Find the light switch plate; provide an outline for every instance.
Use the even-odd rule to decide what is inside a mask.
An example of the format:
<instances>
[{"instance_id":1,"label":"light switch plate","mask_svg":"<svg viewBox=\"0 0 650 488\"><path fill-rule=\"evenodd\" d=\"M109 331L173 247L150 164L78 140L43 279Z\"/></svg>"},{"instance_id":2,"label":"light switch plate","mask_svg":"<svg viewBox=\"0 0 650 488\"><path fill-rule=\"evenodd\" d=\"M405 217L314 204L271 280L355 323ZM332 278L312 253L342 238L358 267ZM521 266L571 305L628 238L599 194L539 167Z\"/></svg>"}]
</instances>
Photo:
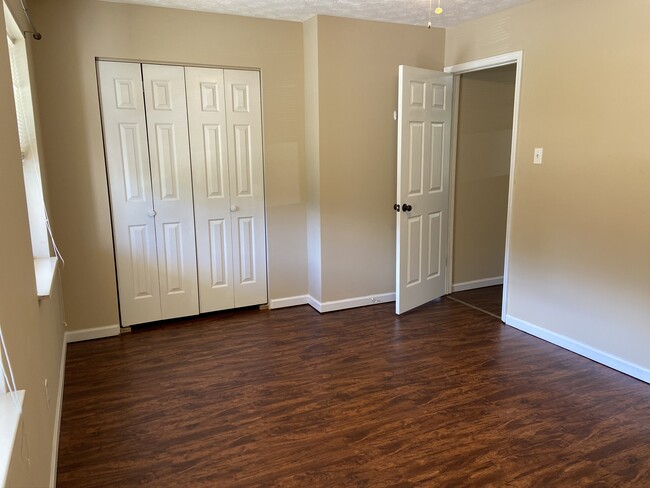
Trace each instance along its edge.
<instances>
[{"instance_id":1,"label":"light switch plate","mask_svg":"<svg viewBox=\"0 0 650 488\"><path fill-rule=\"evenodd\" d=\"M534 153L534 158L533 163L536 164L542 164L543 156L543 148L535 148Z\"/></svg>"}]
</instances>

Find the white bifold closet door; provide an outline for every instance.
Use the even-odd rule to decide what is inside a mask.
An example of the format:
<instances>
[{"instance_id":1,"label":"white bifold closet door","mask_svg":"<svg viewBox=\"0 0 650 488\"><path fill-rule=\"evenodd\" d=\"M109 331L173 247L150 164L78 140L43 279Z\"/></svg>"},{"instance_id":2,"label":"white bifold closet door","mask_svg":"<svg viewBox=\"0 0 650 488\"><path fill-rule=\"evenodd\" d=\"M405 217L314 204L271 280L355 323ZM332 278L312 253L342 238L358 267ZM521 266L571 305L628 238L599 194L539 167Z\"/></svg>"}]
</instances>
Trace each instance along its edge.
<instances>
[{"instance_id":1,"label":"white bifold closet door","mask_svg":"<svg viewBox=\"0 0 650 488\"><path fill-rule=\"evenodd\" d=\"M121 319L123 326L219 310L267 303L267 289L260 83L259 72L101 61L98 67L106 156L111 200Z\"/></svg>"},{"instance_id":2,"label":"white bifold closet door","mask_svg":"<svg viewBox=\"0 0 650 488\"><path fill-rule=\"evenodd\" d=\"M199 277L200 312L205 312L261 304L267 302L265 223L260 88L259 72L186 67L186 78L195 208L195 224Z\"/></svg>"},{"instance_id":3,"label":"white bifold closet door","mask_svg":"<svg viewBox=\"0 0 650 488\"><path fill-rule=\"evenodd\" d=\"M141 68L138 63L99 62L98 68L106 159L112 210L114 242L119 289L120 312L123 326L161 319L160 295L154 216L154 206L150 170Z\"/></svg>"},{"instance_id":4,"label":"white bifold closet door","mask_svg":"<svg viewBox=\"0 0 650 488\"><path fill-rule=\"evenodd\" d=\"M107 165L111 198L121 317L123 326L198 313L198 289L193 207L184 76L183 67L114 62L99 62L98 67Z\"/></svg>"},{"instance_id":5,"label":"white bifold closet door","mask_svg":"<svg viewBox=\"0 0 650 488\"><path fill-rule=\"evenodd\" d=\"M194 228L194 212L187 116L184 70L181 66L142 65L143 72L151 170L151 179L153 188L159 277L161 300L161 313L163 319L199 314L198 297L196 250Z\"/></svg>"}]
</instances>

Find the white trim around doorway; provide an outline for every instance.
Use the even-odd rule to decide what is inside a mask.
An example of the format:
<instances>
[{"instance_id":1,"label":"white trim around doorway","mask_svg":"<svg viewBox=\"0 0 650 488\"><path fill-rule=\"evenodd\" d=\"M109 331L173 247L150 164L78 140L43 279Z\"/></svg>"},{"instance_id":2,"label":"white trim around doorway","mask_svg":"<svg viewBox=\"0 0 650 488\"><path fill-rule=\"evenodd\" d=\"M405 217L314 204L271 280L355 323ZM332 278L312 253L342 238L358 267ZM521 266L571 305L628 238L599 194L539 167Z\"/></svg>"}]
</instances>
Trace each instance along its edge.
<instances>
[{"instance_id":1,"label":"white trim around doorway","mask_svg":"<svg viewBox=\"0 0 650 488\"><path fill-rule=\"evenodd\" d=\"M516 155L521 84L521 78L523 63L523 50L449 66L444 68L444 72L453 74L455 78L454 87L454 120L458 119L458 88L457 77L462 74L512 64L517 66L516 72L514 102L511 153L509 181L504 265L503 286L502 319L504 322L507 315L510 242L512 212L514 196L514 182ZM452 293L452 278L454 199L456 156L455 150L457 125L452 126L452 152L450 165L449 248L447 287L447 292Z\"/></svg>"}]
</instances>

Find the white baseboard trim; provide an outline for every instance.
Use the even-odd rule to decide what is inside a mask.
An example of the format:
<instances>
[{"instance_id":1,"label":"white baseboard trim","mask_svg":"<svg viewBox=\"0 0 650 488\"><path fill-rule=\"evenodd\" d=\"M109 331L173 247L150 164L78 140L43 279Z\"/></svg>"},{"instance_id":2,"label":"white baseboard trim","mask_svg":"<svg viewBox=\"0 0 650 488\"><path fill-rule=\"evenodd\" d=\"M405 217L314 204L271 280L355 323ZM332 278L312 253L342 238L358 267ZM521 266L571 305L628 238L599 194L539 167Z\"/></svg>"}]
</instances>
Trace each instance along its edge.
<instances>
[{"instance_id":1,"label":"white baseboard trim","mask_svg":"<svg viewBox=\"0 0 650 488\"><path fill-rule=\"evenodd\" d=\"M320 313L322 313L322 306L321 302L320 302L310 295L308 295L308 304L313 308Z\"/></svg>"},{"instance_id":2,"label":"white baseboard trim","mask_svg":"<svg viewBox=\"0 0 650 488\"><path fill-rule=\"evenodd\" d=\"M65 370L67 351L67 344L65 334L62 343L61 362L59 376L59 388L57 396L55 411L54 428L52 444L51 466L50 475L50 488L55 488L57 475L58 455L60 428L62 411L63 394L64 388Z\"/></svg>"},{"instance_id":3,"label":"white baseboard trim","mask_svg":"<svg viewBox=\"0 0 650 488\"><path fill-rule=\"evenodd\" d=\"M269 300L269 309L276 309L301 305L308 304L321 313L325 313L333 311L341 310L395 301L395 293L387 293L383 294L373 295L368 296L351 298L333 301L321 302L309 295L303 295Z\"/></svg>"},{"instance_id":4,"label":"white baseboard trim","mask_svg":"<svg viewBox=\"0 0 650 488\"><path fill-rule=\"evenodd\" d=\"M309 295L301 295L299 296L288 297L277 299L271 299L269 302L269 309L276 309L295 306L309 304Z\"/></svg>"},{"instance_id":5,"label":"white baseboard trim","mask_svg":"<svg viewBox=\"0 0 650 488\"><path fill-rule=\"evenodd\" d=\"M320 302L309 295L309 304L320 313L324 313L341 310L379 304L379 303L394 302L395 300L395 293L386 293L382 294L351 298L341 300Z\"/></svg>"},{"instance_id":6,"label":"white baseboard trim","mask_svg":"<svg viewBox=\"0 0 650 488\"><path fill-rule=\"evenodd\" d=\"M585 357L645 382L650 384L650 370L644 368L575 340L548 330L512 316L506 315L505 323L510 326Z\"/></svg>"},{"instance_id":7,"label":"white baseboard trim","mask_svg":"<svg viewBox=\"0 0 650 488\"><path fill-rule=\"evenodd\" d=\"M107 326L69 331L65 332L65 339L66 343L70 343L89 340L120 335L120 324Z\"/></svg>"},{"instance_id":8,"label":"white baseboard trim","mask_svg":"<svg viewBox=\"0 0 650 488\"><path fill-rule=\"evenodd\" d=\"M454 284L452 284L452 292L456 292L469 290L492 286L501 285L503 284L503 276L498 276L500 277L495 277L477 280Z\"/></svg>"}]
</instances>

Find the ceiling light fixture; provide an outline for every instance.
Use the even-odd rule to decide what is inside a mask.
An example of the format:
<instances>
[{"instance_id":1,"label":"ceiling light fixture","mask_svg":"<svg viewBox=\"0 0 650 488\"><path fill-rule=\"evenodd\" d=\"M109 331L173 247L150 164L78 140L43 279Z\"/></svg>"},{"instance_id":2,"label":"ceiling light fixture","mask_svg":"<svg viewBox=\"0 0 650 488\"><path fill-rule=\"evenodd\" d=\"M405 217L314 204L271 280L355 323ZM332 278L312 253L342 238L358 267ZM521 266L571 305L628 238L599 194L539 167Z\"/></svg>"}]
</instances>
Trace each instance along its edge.
<instances>
[{"instance_id":1,"label":"ceiling light fixture","mask_svg":"<svg viewBox=\"0 0 650 488\"><path fill-rule=\"evenodd\" d=\"M432 25L431 20L431 14L432 0L429 0L428 23L428 24L427 28L430 29ZM442 9L440 4L441 0L437 0L437 7L434 11L435 15L439 15L443 13L443 9Z\"/></svg>"}]
</instances>

